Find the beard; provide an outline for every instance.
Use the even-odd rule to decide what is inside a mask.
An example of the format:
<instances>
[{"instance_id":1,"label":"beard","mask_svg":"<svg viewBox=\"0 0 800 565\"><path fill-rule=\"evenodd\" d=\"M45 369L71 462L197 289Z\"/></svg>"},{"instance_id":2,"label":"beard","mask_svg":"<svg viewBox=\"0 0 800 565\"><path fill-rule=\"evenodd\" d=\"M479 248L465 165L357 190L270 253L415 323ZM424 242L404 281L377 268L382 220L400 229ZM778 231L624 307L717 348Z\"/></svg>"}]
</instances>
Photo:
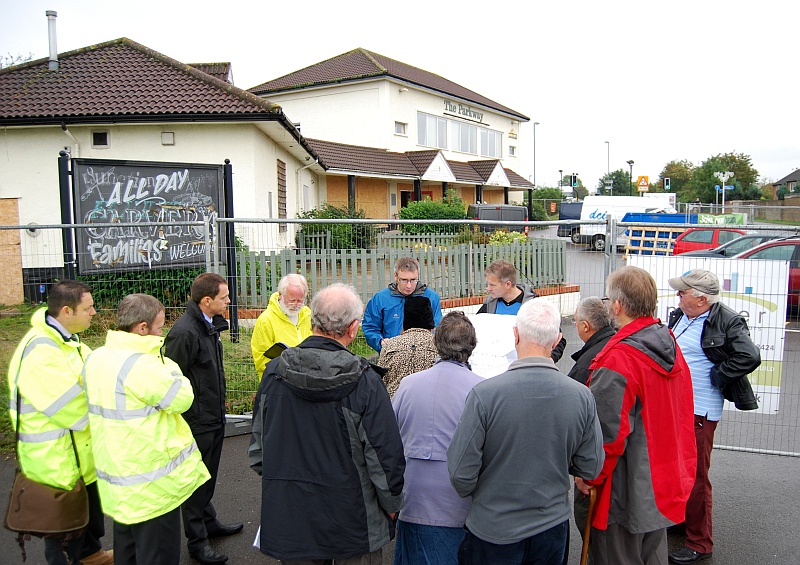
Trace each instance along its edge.
<instances>
[{"instance_id":1,"label":"beard","mask_svg":"<svg viewBox=\"0 0 800 565\"><path fill-rule=\"evenodd\" d=\"M299 312L302 309L303 305L291 306L285 304L282 298L277 301L282 312L291 320L296 323L298 318Z\"/></svg>"}]
</instances>

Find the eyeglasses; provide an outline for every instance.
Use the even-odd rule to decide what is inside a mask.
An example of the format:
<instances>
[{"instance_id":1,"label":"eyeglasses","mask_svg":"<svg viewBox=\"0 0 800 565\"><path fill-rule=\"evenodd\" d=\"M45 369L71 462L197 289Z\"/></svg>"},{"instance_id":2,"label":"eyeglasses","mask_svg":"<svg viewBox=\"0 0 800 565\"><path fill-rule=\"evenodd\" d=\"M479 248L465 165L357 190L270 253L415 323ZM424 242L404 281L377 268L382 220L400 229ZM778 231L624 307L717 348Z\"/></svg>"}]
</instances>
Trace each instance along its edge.
<instances>
[{"instance_id":1,"label":"eyeglasses","mask_svg":"<svg viewBox=\"0 0 800 565\"><path fill-rule=\"evenodd\" d=\"M611 300L609 297L605 296L601 298L601 301L605 302Z\"/></svg>"},{"instance_id":2,"label":"eyeglasses","mask_svg":"<svg viewBox=\"0 0 800 565\"><path fill-rule=\"evenodd\" d=\"M410 279L398 278L398 283L402 285L416 284L419 280L418 278Z\"/></svg>"},{"instance_id":3,"label":"eyeglasses","mask_svg":"<svg viewBox=\"0 0 800 565\"><path fill-rule=\"evenodd\" d=\"M572 318L572 325L576 327L579 322L579 320Z\"/></svg>"},{"instance_id":4,"label":"eyeglasses","mask_svg":"<svg viewBox=\"0 0 800 565\"><path fill-rule=\"evenodd\" d=\"M691 290L679 290L675 293L678 297L689 296L694 296Z\"/></svg>"}]
</instances>

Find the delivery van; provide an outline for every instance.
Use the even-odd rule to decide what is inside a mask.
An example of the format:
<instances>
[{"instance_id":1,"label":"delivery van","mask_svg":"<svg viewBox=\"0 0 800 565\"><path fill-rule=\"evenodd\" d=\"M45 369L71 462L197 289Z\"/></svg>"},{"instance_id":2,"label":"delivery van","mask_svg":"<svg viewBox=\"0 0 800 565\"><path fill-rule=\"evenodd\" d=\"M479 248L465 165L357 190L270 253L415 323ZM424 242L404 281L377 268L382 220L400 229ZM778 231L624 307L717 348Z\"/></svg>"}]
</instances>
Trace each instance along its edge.
<instances>
[{"instance_id":1,"label":"delivery van","mask_svg":"<svg viewBox=\"0 0 800 565\"><path fill-rule=\"evenodd\" d=\"M670 203L675 195L668 193L646 193L642 196L588 196L584 199L580 218L582 222L599 220L606 221L611 218L620 221L628 213L650 213L654 212L667 213L678 213ZM582 224L580 228L580 232L577 238L573 237L572 242L589 244L596 250L601 251L605 249L606 224L590 225ZM617 232L617 246L624 246L627 242L624 227Z\"/></svg>"},{"instance_id":2,"label":"delivery van","mask_svg":"<svg viewBox=\"0 0 800 565\"><path fill-rule=\"evenodd\" d=\"M467 214L467 219L480 220L489 220L505 222L522 222L528 220L528 209L524 206L500 204L473 204L468 207ZM512 231L528 233L528 226L503 224L505 225L482 225L478 226L479 230L485 232L492 232L498 229L504 229L510 232Z\"/></svg>"}]
</instances>

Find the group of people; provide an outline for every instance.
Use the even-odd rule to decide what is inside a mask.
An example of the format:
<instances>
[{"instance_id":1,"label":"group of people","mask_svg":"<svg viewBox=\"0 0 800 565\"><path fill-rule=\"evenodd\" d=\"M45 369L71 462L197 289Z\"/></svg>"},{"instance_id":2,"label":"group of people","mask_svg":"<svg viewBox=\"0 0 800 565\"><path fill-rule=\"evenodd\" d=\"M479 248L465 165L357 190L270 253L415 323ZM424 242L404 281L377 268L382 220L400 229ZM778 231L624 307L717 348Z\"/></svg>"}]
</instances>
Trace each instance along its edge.
<instances>
[{"instance_id":1,"label":"group of people","mask_svg":"<svg viewBox=\"0 0 800 565\"><path fill-rule=\"evenodd\" d=\"M31 479L58 488L71 489L82 476L89 499L89 524L84 534L65 543L56 538L45 538L45 555L48 565L144 565L175 565L180 561L181 513L189 554L203 564L222 564L228 557L212 548L208 539L241 532L244 524L224 524L217 519L212 502L224 437L226 388L220 333L229 327L224 315L230 302L225 278L206 272L194 280L185 312L162 338L166 309L154 296L131 293L120 302L116 315L116 329L108 332L104 345L93 352L78 336L89 328L96 313L90 287L82 282L64 279L51 287L46 307L33 313L30 329L15 352L9 365L10 411L13 425L19 425L18 448L20 467ZM113 551L103 550L104 514L113 518Z\"/></svg>"},{"instance_id":2,"label":"group of people","mask_svg":"<svg viewBox=\"0 0 800 565\"><path fill-rule=\"evenodd\" d=\"M568 376L555 366L565 348L559 309L516 280L516 268L498 260L486 269L487 297L479 312L516 315L513 334L517 357L503 374L484 380L468 364L478 339L469 317L455 310L442 317L439 296L419 280L419 264L405 257L395 264L394 282L364 305L353 287L338 283L317 291L307 306L308 286L302 275L284 275L254 328L251 343L254 365L262 377L254 401L252 438L247 452L252 469L262 477L261 527L256 542L261 551L287 565L379 565L384 547L396 536L394 565L567 563L571 513L582 533L590 521L590 558L594 565L692 563L712 556L710 459L714 433L726 397L744 411L758 407L747 377L761 361L743 317L719 302L720 286L715 274L698 268L668 281L680 299L667 325L654 318L658 297L655 281L645 270L625 266L608 276L605 296L582 299L572 319L582 343ZM44 541L48 563L178 563L181 513L190 556L206 565L228 560L210 545L209 538L241 532L242 525L219 522L212 501L224 434L225 380L220 332L227 329L228 286L223 278L208 272L194 281L186 311L163 341L164 308L155 298L137 293L123 299L105 345L92 353L76 336L90 325L94 311L89 286L62 280L51 290L47 308L37 312L9 367L12 419L20 418L20 456L23 470L38 481L68 489L82 473L90 496L91 520L83 539L69 541L68 562L57 539ZM378 356L372 363L348 350L361 329ZM686 546L668 555L667 527L685 526ZM102 550L103 511L114 519L114 554ZM588 502L593 489L597 501L591 514ZM569 491L574 488L574 507L569 508Z\"/></svg>"}]
</instances>

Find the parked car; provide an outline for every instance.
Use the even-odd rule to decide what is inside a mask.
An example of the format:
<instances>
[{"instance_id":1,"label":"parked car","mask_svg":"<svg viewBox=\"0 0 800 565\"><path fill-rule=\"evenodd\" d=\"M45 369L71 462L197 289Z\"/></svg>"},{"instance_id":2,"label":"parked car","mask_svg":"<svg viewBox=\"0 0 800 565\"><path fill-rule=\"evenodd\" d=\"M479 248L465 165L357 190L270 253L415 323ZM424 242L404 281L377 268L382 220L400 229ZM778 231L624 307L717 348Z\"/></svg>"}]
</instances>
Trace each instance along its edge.
<instances>
[{"instance_id":1,"label":"parked car","mask_svg":"<svg viewBox=\"0 0 800 565\"><path fill-rule=\"evenodd\" d=\"M789 271L788 302L790 306L798 306L800 303L800 238L793 237L768 241L754 248L739 254L733 257L735 259L765 259L789 261Z\"/></svg>"},{"instance_id":2,"label":"parked car","mask_svg":"<svg viewBox=\"0 0 800 565\"><path fill-rule=\"evenodd\" d=\"M704 250L690 251L683 253L684 256L707 257L731 257L748 250L767 241L783 237L775 234L747 234L732 240L717 247Z\"/></svg>"},{"instance_id":3,"label":"parked car","mask_svg":"<svg viewBox=\"0 0 800 565\"><path fill-rule=\"evenodd\" d=\"M719 227L709 227L707 228L690 228L676 238L673 249L673 255L677 255L691 251L696 251L714 248L747 234L743 228Z\"/></svg>"},{"instance_id":4,"label":"parked car","mask_svg":"<svg viewBox=\"0 0 800 565\"><path fill-rule=\"evenodd\" d=\"M580 225L581 211L583 206L583 202L562 202L560 206L559 215L559 220L574 220L576 224L567 224L557 225L557 237L568 237L576 244L580 242Z\"/></svg>"},{"instance_id":5,"label":"parked car","mask_svg":"<svg viewBox=\"0 0 800 565\"><path fill-rule=\"evenodd\" d=\"M528 209L524 206L500 204L473 204L468 207L467 216L468 219L480 220L509 221L520 222L528 220ZM518 225L507 225L480 225L479 230L485 232L491 232L497 229L504 229L510 232L512 231L528 233L528 226Z\"/></svg>"}]
</instances>

